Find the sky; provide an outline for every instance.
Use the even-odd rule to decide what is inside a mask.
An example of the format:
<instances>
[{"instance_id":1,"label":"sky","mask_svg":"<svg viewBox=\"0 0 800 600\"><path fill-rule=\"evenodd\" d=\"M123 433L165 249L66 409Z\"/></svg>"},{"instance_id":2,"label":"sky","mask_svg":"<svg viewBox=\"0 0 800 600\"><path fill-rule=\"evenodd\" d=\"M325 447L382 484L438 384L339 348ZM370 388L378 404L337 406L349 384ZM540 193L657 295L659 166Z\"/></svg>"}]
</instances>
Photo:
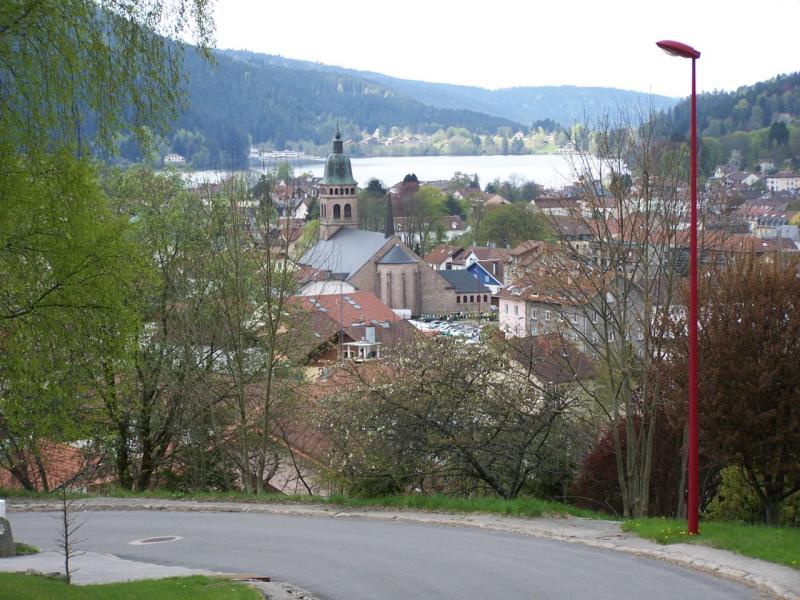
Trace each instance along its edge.
<instances>
[{"instance_id":1,"label":"sky","mask_svg":"<svg viewBox=\"0 0 800 600\"><path fill-rule=\"evenodd\" d=\"M697 91L731 90L800 69L800 0L672 0L665 2L622 0L398 0L291 0L279 2L263 0L216 0L215 14L218 48L242 49L380 73L407 79L478 86L492 89L516 86L572 85L613 87L681 98L690 94L690 60L669 57L655 46L655 42L666 38L687 43L702 53L697 65Z\"/></svg>"}]
</instances>

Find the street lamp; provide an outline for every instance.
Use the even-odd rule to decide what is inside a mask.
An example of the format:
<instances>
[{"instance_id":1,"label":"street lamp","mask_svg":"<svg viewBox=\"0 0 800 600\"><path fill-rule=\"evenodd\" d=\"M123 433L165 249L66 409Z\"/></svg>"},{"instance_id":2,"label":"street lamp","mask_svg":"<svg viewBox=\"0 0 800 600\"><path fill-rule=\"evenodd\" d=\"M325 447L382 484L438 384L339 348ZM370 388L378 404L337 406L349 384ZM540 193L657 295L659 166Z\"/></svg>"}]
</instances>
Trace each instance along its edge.
<instances>
[{"instance_id":1,"label":"street lamp","mask_svg":"<svg viewBox=\"0 0 800 600\"><path fill-rule=\"evenodd\" d=\"M692 59L691 125L691 151L690 186L691 193L690 258L690 300L688 326L689 364L688 382L689 386L688 442L689 446L688 469L687 529L689 534L694 535L698 534L699 490L698 410L697 404L698 396L698 353L697 349L698 309L697 192L697 119L696 96L696 61L701 53L690 46L676 41L662 40L655 44L670 55Z\"/></svg>"}]
</instances>

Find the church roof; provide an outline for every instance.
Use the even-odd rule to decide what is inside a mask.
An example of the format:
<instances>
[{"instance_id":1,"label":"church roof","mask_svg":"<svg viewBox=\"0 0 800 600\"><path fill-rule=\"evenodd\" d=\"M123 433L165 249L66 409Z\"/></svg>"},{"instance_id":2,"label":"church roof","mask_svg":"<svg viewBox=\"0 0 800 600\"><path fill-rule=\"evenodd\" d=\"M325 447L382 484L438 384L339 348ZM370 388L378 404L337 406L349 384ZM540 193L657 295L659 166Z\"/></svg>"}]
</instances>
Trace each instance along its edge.
<instances>
[{"instance_id":1,"label":"church roof","mask_svg":"<svg viewBox=\"0 0 800 600\"><path fill-rule=\"evenodd\" d=\"M413 258L402 248L398 245L396 245L380 259L376 264L413 264L418 262Z\"/></svg>"},{"instance_id":2,"label":"church roof","mask_svg":"<svg viewBox=\"0 0 800 600\"><path fill-rule=\"evenodd\" d=\"M329 272L344 279L348 278L356 272L385 245L388 241L382 232L375 232L349 228L341 228L329 240L320 240L300 258L299 264L323 271Z\"/></svg>"},{"instance_id":3,"label":"church roof","mask_svg":"<svg viewBox=\"0 0 800 600\"><path fill-rule=\"evenodd\" d=\"M459 293L481 292L480 293L491 291L486 287L471 273L462 269L457 270L442 270L436 271Z\"/></svg>"}]
</instances>

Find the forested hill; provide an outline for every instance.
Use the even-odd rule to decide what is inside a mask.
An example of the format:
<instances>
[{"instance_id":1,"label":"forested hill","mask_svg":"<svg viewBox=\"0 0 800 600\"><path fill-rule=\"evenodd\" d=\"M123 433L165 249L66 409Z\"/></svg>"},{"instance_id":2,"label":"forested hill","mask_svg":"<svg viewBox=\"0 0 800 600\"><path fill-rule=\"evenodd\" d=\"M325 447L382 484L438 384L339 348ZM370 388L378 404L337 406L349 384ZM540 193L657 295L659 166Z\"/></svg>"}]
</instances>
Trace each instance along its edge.
<instances>
[{"instance_id":1,"label":"forested hill","mask_svg":"<svg viewBox=\"0 0 800 600\"><path fill-rule=\"evenodd\" d=\"M698 129L708 149L717 155L712 157L718 164L729 160L732 152L738 153L739 167L753 167L759 159L768 158L779 161L800 157L800 72L792 74L783 75L729 92L704 93L698 96ZM690 104L687 98L662 115L673 138L687 137L690 126Z\"/></svg>"},{"instance_id":2,"label":"forested hill","mask_svg":"<svg viewBox=\"0 0 800 600\"><path fill-rule=\"evenodd\" d=\"M749 86L743 86L732 92L703 93L698 96L698 129L703 136L719 137L737 131L751 131L766 127L777 121L790 121L800 119L800 72L781 76ZM666 112L672 132L678 136L690 130L690 99L685 99Z\"/></svg>"},{"instance_id":3,"label":"forested hill","mask_svg":"<svg viewBox=\"0 0 800 600\"><path fill-rule=\"evenodd\" d=\"M505 88L493 90L472 86L465 86L400 79L378 73L348 69L311 62L289 59L278 56L241 51L223 50L224 54L264 65L278 65L293 69L351 77L371 82L428 105L442 108L465 109L514 121L530 126L533 122L551 120L567 128L587 117L591 123L606 111L613 113L619 108L638 106L657 111L668 109L679 100L673 98L605 87L550 86Z\"/></svg>"},{"instance_id":4,"label":"forested hill","mask_svg":"<svg viewBox=\"0 0 800 600\"><path fill-rule=\"evenodd\" d=\"M510 120L466 110L443 109L429 106L378 83L353 75L296 68L267 62L243 55L235 57L219 52L215 52L216 64L210 64L190 50L185 57L185 70L188 80L189 107L176 121L176 128L201 132L207 138L220 139L223 146L248 133L254 142L271 142L280 149L288 141L305 141L317 145L329 142L338 121L345 137L361 138L361 132L394 126L421 133L430 133L450 127L463 127L474 133L493 133L500 127L519 129L521 125Z\"/></svg>"}]
</instances>

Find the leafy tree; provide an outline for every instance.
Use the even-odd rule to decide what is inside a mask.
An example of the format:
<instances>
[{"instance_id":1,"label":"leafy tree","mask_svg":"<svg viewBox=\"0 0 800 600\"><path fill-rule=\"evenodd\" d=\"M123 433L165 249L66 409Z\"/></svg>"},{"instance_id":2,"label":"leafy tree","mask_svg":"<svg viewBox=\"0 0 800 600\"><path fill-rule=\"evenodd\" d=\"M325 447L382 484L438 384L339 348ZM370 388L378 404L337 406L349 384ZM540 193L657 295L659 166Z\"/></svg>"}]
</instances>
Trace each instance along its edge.
<instances>
[{"instance_id":1,"label":"leafy tree","mask_svg":"<svg viewBox=\"0 0 800 600\"><path fill-rule=\"evenodd\" d=\"M369 195L377 197L383 197L387 192L386 188L384 188L382 182L375 178L369 180L367 187L366 186L365 190Z\"/></svg>"},{"instance_id":2,"label":"leafy tree","mask_svg":"<svg viewBox=\"0 0 800 600\"><path fill-rule=\"evenodd\" d=\"M103 331L106 324L121 332L129 325L124 297L138 262L136 249L126 242L127 220L111 213L106 197L100 192L90 164L64 155L30 158L24 163L14 152L0 152L0 239L0 389L0 461L26 487L33 487L33 479L27 477L33 467L38 473L36 478L46 489L49 484L40 455L42 440L65 441L93 438L97 422L91 409L94 380L84 370L104 351Z\"/></svg>"},{"instance_id":3,"label":"leafy tree","mask_svg":"<svg viewBox=\"0 0 800 600\"><path fill-rule=\"evenodd\" d=\"M527 204L517 203L515 204L503 205L488 209L477 227L477 241L481 244L492 242L501 247L511 247L525 240L540 240L549 238L549 230L544 220L538 215L529 210Z\"/></svg>"},{"instance_id":4,"label":"leafy tree","mask_svg":"<svg viewBox=\"0 0 800 600\"><path fill-rule=\"evenodd\" d=\"M753 256L745 256L722 270L719 275L703 278L698 342L700 362L699 397L701 436L704 451L724 464L737 466L760 501L764 520L769 524L776 524L780 518L782 502L800 489L800 439L797 435L800 425L800 353L800 280L797 276L798 262L782 256L770 263ZM676 344L673 354L673 384L678 398L684 397L685 381L679 374L686 372L686 351L683 344ZM678 322L677 331L684 331Z\"/></svg>"},{"instance_id":5,"label":"leafy tree","mask_svg":"<svg viewBox=\"0 0 800 600\"><path fill-rule=\"evenodd\" d=\"M513 498L561 468L564 454L569 453L573 431L570 426L578 400L574 387L559 388L540 384L529 372L510 363L503 343L491 340L471 345L450 338L421 336L399 350L377 374L354 363L345 367L357 384L354 390L322 401L319 419L331 441L330 462L352 491L372 495L415 489L425 492L473 493L485 488L504 498Z\"/></svg>"},{"instance_id":6,"label":"leafy tree","mask_svg":"<svg viewBox=\"0 0 800 600\"><path fill-rule=\"evenodd\" d=\"M0 9L0 78L3 82L3 92L0 96L0 129L4 138L12 140L15 147L30 152L60 145L72 146L86 144L91 136L100 145L110 149L115 133L126 127L141 137L141 128L147 125L161 131L174 115L181 96L180 45L161 36L179 37L188 33L203 51L207 49L212 37L212 21L207 0L101 0L94 2L79 0L15 0L3 3Z\"/></svg>"},{"instance_id":7,"label":"leafy tree","mask_svg":"<svg viewBox=\"0 0 800 600\"><path fill-rule=\"evenodd\" d=\"M784 146L788 144L789 138L789 131L785 123L781 122L776 122L771 125L769 129L769 142L771 145L774 141L778 146Z\"/></svg>"}]
</instances>

